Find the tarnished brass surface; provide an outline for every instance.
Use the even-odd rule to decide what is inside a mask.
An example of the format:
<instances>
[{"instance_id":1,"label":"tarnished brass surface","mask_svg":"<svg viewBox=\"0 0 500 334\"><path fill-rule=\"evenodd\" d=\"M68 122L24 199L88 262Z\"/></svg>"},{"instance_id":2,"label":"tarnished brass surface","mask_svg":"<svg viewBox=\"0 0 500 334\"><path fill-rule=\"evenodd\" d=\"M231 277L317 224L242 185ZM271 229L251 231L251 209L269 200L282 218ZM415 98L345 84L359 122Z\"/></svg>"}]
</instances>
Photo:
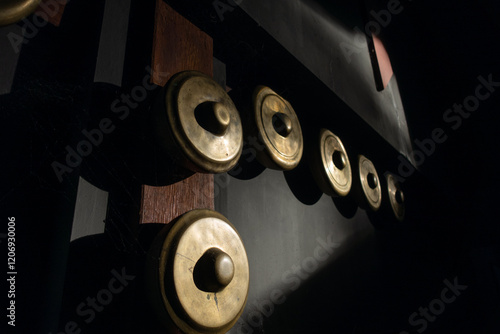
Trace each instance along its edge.
<instances>
[{"instance_id":1,"label":"tarnished brass surface","mask_svg":"<svg viewBox=\"0 0 500 334\"><path fill-rule=\"evenodd\" d=\"M242 152L243 140L243 132L240 116L234 104L224 89L208 76L196 71L185 71L177 74L172 77L165 87L164 108L156 108L157 132L169 150L175 150L174 154L182 155L181 164L193 171L211 173L221 173L230 170L237 162Z\"/></svg>"},{"instance_id":2,"label":"tarnished brass surface","mask_svg":"<svg viewBox=\"0 0 500 334\"><path fill-rule=\"evenodd\" d=\"M167 232L168 227L159 236L151 249L148 265L149 280L153 289L151 297L161 318L170 321L185 333L226 333L235 323L243 311L247 298L249 286L249 271L247 255L240 237L237 232L224 216L211 210L193 210L180 217Z\"/></svg>"},{"instance_id":3,"label":"tarnished brass surface","mask_svg":"<svg viewBox=\"0 0 500 334\"><path fill-rule=\"evenodd\" d=\"M257 158L261 164L269 168L280 170L290 170L296 167L299 163L301 159L303 151L303 141L302 132L298 118L295 112L289 102L285 100L268 87L260 86L254 91L253 98L253 116L252 121L255 122L254 126L258 139L255 149L257 153Z\"/></svg>"},{"instance_id":4,"label":"tarnished brass surface","mask_svg":"<svg viewBox=\"0 0 500 334\"><path fill-rule=\"evenodd\" d=\"M352 183L352 174L351 167L347 153L340 139L330 131L325 129L321 129L318 139L312 148L310 165L312 169L312 173L320 189L325 193L331 196L346 196L350 191Z\"/></svg>"},{"instance_id":5,"label":"tarnished brass surface","mask_svg":"<svg viewBox=\"0 0 500 334\"><path fill-rule=\"evenodd\" d=\"M362 206L366 206L374 211L376 211L380 208L382 199L382 194L380 182L376 169L372 162L363 155L359 155L357 163L357 175L355 176L360 186L361 194L361 202Z\"/></svg>"},{"instance_id":6,"label":"tarnished brass surface","mask_svg":"<svg viewBox=\"0 0 500 334\"><path fill-rule=\"evenodd\" d=\"M402 221L404 220L405 212L405 199L404 194L401 188L401 184L397 180L392 174L386 174L387 186L387 192L391 208L397 220Z\"/></svg>"},{"instance_id":7,"label":"tarnished brass surface","mask_svg":"<svg viewBox=\"0 0 500 334\"><path fill-rule=\"evenodd\" d=\"M0 26L3 26L15 23L19 21L25 17L31 14L39 5L41 0L0 0Z\"/></svg>"}]
</instances>

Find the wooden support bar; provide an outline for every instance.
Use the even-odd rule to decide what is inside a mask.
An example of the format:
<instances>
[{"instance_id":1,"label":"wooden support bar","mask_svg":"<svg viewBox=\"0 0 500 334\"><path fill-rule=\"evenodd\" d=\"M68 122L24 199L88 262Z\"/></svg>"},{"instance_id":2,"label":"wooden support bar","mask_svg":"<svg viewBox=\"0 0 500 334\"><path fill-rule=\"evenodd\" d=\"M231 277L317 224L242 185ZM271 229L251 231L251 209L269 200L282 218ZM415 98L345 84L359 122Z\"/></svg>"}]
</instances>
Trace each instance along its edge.
<instances>
[{"instance_id":1,"label":"wooden support bar","mask_svg":"<svg viewBox=\"0 0 500 334\"><path fill-rule=\"evenodd\" d=\"M36 15L46 20L54 26L59 27L67 2L66 0L42 0L39 6L35 11Z\"/></svg>"},{"instance_id":2,"label":"wooden support bar","mask_svg":"<svg viewBox=\"0 0 500 334\"><path fill-rule=\"evenodd\" d=\"M213 39L184 18L161 0L157 0L152 59L153 82L163 87L173 74L185 70L196 70L211 76L213 75ZM187 179L165 187L142 186L141 210L140 215L140 223L162 223L167 224L180 215L195 208L205 208L214 209L214 175L197 173ZM168 73L168 76L158 75L160 73Z\"/></svg>"},{"instance_id":3,"label":"wooden support bar","mask_svg":"<svg viewBox=\"0 0 500 334\"><path fill-rule=\"evenodd\" d=\"M211 76L213 76L213 39L175 11L161 0L157 0L152 60L153 78L153 83L164 86L170 77L176 73L185 70L196 70ZM159 72L168 73L168 76L158 75Z\"/></svg>"}]
</instances>

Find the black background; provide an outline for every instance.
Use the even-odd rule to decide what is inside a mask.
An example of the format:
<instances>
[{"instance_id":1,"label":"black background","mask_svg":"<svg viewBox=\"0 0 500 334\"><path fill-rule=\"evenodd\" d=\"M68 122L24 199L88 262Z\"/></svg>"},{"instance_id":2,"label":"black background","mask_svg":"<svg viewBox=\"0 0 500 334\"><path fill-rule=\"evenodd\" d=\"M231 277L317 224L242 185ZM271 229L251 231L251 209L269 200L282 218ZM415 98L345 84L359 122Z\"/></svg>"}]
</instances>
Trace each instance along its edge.
<instances>
[{"instance_id":1,"label":"black background","mask_svg":"<svg viewBox=\"0 0 500 334\"><path fill-rule=\"evenodd\" d=\"M478 83L477 77L492 74L494 81L500 81L499 4L494 1L428 1L414 0L403 2L405 10L394 18L380 35L388 51L398 82L412 138L425 139L437 126L447 130L448 138L405 183L409 203L407 220L403 226L390 225L377 230L378 253L375 261L368 263L362 278L338 277L334 272L350 265L363 250L363 246L354 249L341 265L325 271L293 296L266 321L263 331L273 333L307 332L312 328L318 332L355 333L396 333L408 327L407 316L441 294L443 278L459 277L459 282L469 287L457 301L427 329L426 333L499 333L500 271L500 230L497 211L499 179L497 153L500 91L495 93L454 132L441 118L446 110L473 93ZM50 165L56 159L64 159L66 145L78 142L78 132L87 125L91 116L90 101L103 6L98 2L73 0L67 7L63 24L59 29L48 25L22 49L12 94L0 97L2 149L2 190L0 200L2 218L16 216L18 257L19 291L18 323L32 332L48 332L57 316L65 263L79 171L67 175L63 183L59 183ZM377 153L376 162L385 170L397 170L398 154L345 105L238 8L223 23L219 22L210 2L168 1L172 6L214 38L214 55L227 64L227 85L244 90L264 81L290 100L303 120L305 133L314 131L320 122L345 122L347 130L342 134L353 152L369 151ZM348 2L319 2L349 28L359 24L360 6ZM139 44L138 31L151 32L150 7L133 3L131 39ZM313 107L327 104L337 105L338 113L329 115L300 115L305 106ZM145 57L140 48L128 47L127 59ZM376 10L385 8L385 1L372 1L366 6ZM340 282L352 287L341 292L333 287ZM400 303L403 290L405 303Z\"/></svg>"}]
</instances>

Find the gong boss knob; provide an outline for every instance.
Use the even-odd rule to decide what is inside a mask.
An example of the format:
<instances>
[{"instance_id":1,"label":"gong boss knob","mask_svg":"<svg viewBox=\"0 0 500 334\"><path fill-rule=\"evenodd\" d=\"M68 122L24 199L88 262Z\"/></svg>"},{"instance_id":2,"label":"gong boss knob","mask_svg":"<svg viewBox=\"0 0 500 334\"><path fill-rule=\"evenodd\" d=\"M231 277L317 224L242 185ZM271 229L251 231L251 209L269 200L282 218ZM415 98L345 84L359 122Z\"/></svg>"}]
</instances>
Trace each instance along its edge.
<instances>
[{"instance_id":1,"label":"gong boss knob","mask_svg":"<svg viewBox=\"0 0 500 334\"><path fill-rule=\"evenodd\" d=\"M359 155L354 169L353 184L354 195L358 201L358 203L362 208L376 211L380 208L382 200L382 192L378 174L373 163L363 155Z\"/></svg>"},{"instance_id":2,"label":"gong boss knob","mask_svg":"<svg viewBox=\"0 0 500 334\"><path fill-rule=\"evenodd\" d=\"M173 223L172 227L166 226L158 236L150 249L147 266L147 281L150 293L150 299L156 312L167 327L175 326L185 333L226 333L235 323L243 311L247 299L249 286L249 271L247 255L240 237L235 229L223 215L211 210L193 210L183 215Z\"/></svg>"},{"instance_id":3,"label":"gong boss knob","mask_svg":"<svg viewBox=\"0 0 500 334\"><path fill-rule=\"evenodd\" d=\"M154 109L155 129L161 145L176 158L181 165L195 172L214 173L223 173L233 168L241 155L243 143L243 132L240 116L234 104L223 88L210 77L197 71L184 71L173 76L165 86L163 96L158 106Z\"/></svg>"},{"instance_id":4,"label":"gong boss knob","mask_svg":"<svg viewBox=\"0 0 500 334\"><path fill-rule=\"evenodd\" d=\"M314 177L319 188L326 194L332 196L346 196L350 191L352 184L352 174L351 167L347 153L341 140L329 130L325 129L321 129L317 140L314 144L311 150L311 155L310 166Z\"/></svg>"},{"instance_id":5,"label":"gong boss knob","mask_svg":"<svg viewBox=\"0 0 500 334\"><path fill-rule=\"evenodd\" d=\"M389 200L391 212L394 214L395 218L399 221L403 221L405 214L405 199L404 194L402 190L400 182L395 178L393 174L387 174L386 177L387 189L386 187L387 196Z\"/></svg>"},{"instance_id":6,"label":"gong boss knob","mask_svg":"<svg viewBox=\"0 0 500 334\"><path fill-rule=\"evenodd\" d=\"M0 3L0 26L3 26L15 23L34 12L40 3L40 0L2 0Z\"/></svg>"},{"instance_id":7,"label":"gong boss knob","mask_svg":"<svg viewBox=\"0 0 500 334\"><path fill-rule=\"evenodd\" d=\"M250 141L257 154L258 161L263 165L268 168L279 170L290 170L296 167L299 163L301 159L303 151L303 141L302 132L298 118L290 103L281 97L268 87L260 86L255 89L252 99L252 106L249 119L250 125L249 136L254 136L256 140Z\"/></svg>"}]
</instances>

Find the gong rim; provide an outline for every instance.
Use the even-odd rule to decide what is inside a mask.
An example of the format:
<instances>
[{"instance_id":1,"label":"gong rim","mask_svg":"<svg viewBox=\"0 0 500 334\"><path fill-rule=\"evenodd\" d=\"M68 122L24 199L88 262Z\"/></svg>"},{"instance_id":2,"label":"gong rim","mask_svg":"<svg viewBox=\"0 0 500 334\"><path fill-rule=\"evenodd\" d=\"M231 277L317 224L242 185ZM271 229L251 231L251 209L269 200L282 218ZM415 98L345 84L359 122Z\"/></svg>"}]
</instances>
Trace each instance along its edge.
<instances>
[{"instance_id":1,"label":"gong rim","mask_svg":"<svg viewBox=\"0 0 500 334\"><path fill-rule=\"evenodd\" d=\"M257 158L261 164L269 168L279 170L292 170L298 165L302 157L303 151L303 143L302 130L297 116L291 104L280 96L270 88L265 86L258 86L255 90L253 96L253 110L254 116L253 120L260 143L263 147L256 147Z\"/></svg>"},{"instance_id":2,"label":"gong rim","mask_svg":"<svg viewBox=\"0 0 500 334\"><path fill-rule=\"evenodd\" d=\"M173 76L167 85L164 100L166 109L160 112L165 113L166 125L177 150L186 158L180 162L192 171L208 173L220 173L227 172L235 166L241 155L243 146L243 131L240 116L234 104L224 89L210 77L197 71L184 71ZM207 110L202 110L203 113L213 113L212 117L213 129L203 127L197 118L199 107L204 104L210 104ZM172 146L167 142L167 149Z\"/></svg>"},{"instance_id":3,"label":"gong rim","mask_svg":"<svg viewBox=\"0 0 500 334\"><path fill-rule=\"evenodd\" d=\"M358 174L357 176L359 180L363 194L364 199L369 208L376 212L380 208L382 200L382 192L380 183L380 179L377 172L375 167L371 160L362 155L358 155ZM372 184L371 179L375 180L376 184ZM372 175L375 178L371 178Z\"/></svg>"},{"instance_id":4,"label":"gong rim","mask_svg":"<svg viewBox=\"0 0 500 334\"><path fill-rule=\"evenodd\" d=\"M168 316L179 329L186 333L226 333L236 322L243 312L247 300L249 284L249 272L247 255L240 237L236 230L224 216L214 211L204 209L190 211L179 218L169 230L157 242L159 246L159 252L155 257L159 260L154 270L161 300L163 316ZM207 250L214 247L221 249L231 257L234 264L234 276L229 284L220 291L216 292L201 291L195 284L193 272L197 262Z\"/></svg>"},{"instance_id":5,"label":"gong rim","mask_svg":"<svg viewBox=\"0 0 500 334\"><path fill-rule=\"evenodd\" d=\"M21 20L34 12L39 5L42 0L4 0L0 2L0 26L6 26L17 22Z\"/></svg>"},{"instance_id":6,"label":"gong rim","mask_svg":"<svg viewBox=\"0 0 500 334\"><path fill-rule=\"evenodd\" d=\"M340 138L327 129L321 129L316 144L314 148L315 152L312 163L316 165L313 171L313 175L318 175L317 182L323 192L331 196L347 196L351 189L352 185L352 171L348 155L344 146Z\"/></svg>"},{"instance_id":7,"label":"gong rim","mask_svg":"<svg viewBox=\"0 0 500 334\"><path fill-rule=\"evenodd\" d=\"M387 189L387 195L389 199L391 210L395 217L400 222L404 220L405 213L406 209L405 201L406 201L403 190L402 191L401 185L394 175L390 173L386 175Z\"/></svg>"}]
</instances>

